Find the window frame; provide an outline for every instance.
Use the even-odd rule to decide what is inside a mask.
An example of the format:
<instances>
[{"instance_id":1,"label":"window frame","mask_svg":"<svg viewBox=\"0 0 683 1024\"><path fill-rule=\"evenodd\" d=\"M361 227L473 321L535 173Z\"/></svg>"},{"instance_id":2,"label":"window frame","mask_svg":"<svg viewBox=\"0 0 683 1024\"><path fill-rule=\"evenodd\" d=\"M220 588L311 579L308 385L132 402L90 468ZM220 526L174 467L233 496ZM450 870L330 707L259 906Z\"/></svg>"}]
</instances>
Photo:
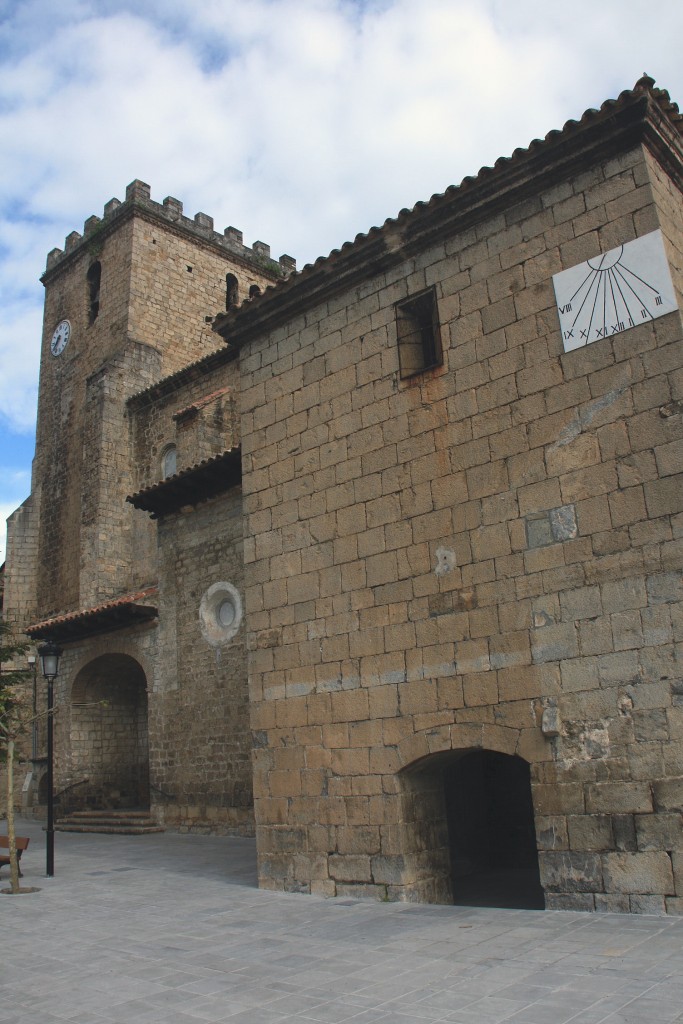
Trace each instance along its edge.
<instances>
[{"instance_id":1,"label":"window frame","mask_svg":"<svg viewBox=\"0 0 683 1024\"><path fill-rule=\"evenodd\" d=\"M177 445L174 443L170 443L165 445L161 453L161 468L162 480L167 480L176 475L177 473ZM174 458L172 472L167 472L167 461L172 454Z\"/></svg>"},{"instance_id":2,"label":"window frame","mask_svg":"<svg viewBox=\"0 0 683 1024\"><path fill-rule=\"evenodd\" d=\"M396 339L399 363L399 376L401 380L408 380L443 365L443 349L436 289L432 286L395 303L396 327Z\"/></svg>"}]
</instances>

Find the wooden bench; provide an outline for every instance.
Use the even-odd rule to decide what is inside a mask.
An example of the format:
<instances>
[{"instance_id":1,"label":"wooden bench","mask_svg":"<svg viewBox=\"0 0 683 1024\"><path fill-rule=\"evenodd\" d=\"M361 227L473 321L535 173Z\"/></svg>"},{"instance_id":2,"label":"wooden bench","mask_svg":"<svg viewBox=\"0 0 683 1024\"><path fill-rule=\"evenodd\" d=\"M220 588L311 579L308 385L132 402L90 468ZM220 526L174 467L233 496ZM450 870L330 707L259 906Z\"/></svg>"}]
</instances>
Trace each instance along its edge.
<instances>
[{"instance_id":1,"label":"wooden bench","mask_svg":"<svg viewBox=\"0 0 683 1024\"><path fill-rule=\"evenodd\" d=\"M9 841L7 836L0 836L0 851L7 850L7 854L0 852L0 871L4 865L10 865L9 850ZM17 853L17 861L19 862L23 853L27 849L30 839L26 837L15 836L15 840ZM19 876L22 877L22 873L19 867Z\"/></svg>"}]
</instances>

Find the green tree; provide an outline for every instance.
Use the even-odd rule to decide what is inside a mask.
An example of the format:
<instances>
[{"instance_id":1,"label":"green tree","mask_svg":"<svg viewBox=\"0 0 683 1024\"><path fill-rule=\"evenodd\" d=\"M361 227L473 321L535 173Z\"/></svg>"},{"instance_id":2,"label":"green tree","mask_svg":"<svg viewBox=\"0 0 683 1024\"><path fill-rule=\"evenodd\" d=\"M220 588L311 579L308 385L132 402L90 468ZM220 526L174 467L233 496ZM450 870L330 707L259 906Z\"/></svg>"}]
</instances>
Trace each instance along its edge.
<instances>
[{"instance_id":1,"label":"green tree","mask_svg":"<svg viewBox=\"0 0 683 1024\"><path fill-rule=\"evenodd\" d=\"M14 764L15 746L18 736L24 732L30 723L22 697L17 691L18 684L25 680L25 672L6 666L14 662L17 656L24 654L28 645L17 640L14 636L10 624L0 620L0 752L6 762L7 770L7 822L11 880L11 893L18 893L22 891L19 882L19 875L14 816Z\"/></svg>"}]
</instances>

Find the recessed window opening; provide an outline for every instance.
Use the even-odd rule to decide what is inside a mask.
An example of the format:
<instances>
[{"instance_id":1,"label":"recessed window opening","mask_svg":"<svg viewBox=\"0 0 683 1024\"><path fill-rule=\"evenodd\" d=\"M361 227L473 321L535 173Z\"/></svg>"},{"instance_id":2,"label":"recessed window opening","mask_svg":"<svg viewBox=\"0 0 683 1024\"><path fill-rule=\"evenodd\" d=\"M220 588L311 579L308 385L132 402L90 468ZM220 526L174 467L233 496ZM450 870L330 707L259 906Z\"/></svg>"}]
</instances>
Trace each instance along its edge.
<instances>
[{"instance_id":1,"label":"recessed window opening","mask_svg":"<svg viewBox=\"0 0 683 1024\"><path fill-rule=\"evenodd\" d=\"M175 445L169 445L164 450L162 456L162 476L164 480L176 474L177 469L177 450Z\"/></svg>"},{"instance_id":2,"label":"recessed window opening","mask_svg":"<svg viewBox=\"0 0 683 1024\"><path fill-rule=\"evenodd\" d=\"M400 376L403 379L409 378L426 370L442 364L443 360L435 290L431 289L413 298L396 304L397 330Z\"/></svg>"},{"instance_id":3,"label":"recessed window opening","mask_svg":"<svg viewBox=\"0 0 683 1024\"><path fill-rule=\"evenodd\" d=\"M261 294L261 290L259 286L255 284L252 284L249 289L249 297L252 298L257 296Z\"/></svg>"},{"instance_id":4,"label":"recessed window opening","mask_svg":"<svg viewBox=\"0 0 683 1024\"><path fill-rule=\"evenodd\" d=\"M100 299L101 263L97 260L89 268L87 272L88 300L88 310L89 324L92 325L99 315Z\"/></svg>"},{"instance_id":5,"label":"recessed window opening","mask_svg":"<svg viewBox=\"0 0 683 1024\"><path fill-rule=\"evenodd\" d=\"M239 302L239 293L238 280L234 274L228 273L226 276L226 310L229 310L237 306Z\"/></svg>"},{"instance_id":6,"label":"recessed window opening","mask_svg":"<svg viewBox=\"0 0 683 1024\"><path fill-rule=\"evenodd\" d=\"M229 597L221 601L216 610L216 618L219 626L226 628L232 625L236 616L236 611L234 603Z\"/></svg>"}]
</instances>

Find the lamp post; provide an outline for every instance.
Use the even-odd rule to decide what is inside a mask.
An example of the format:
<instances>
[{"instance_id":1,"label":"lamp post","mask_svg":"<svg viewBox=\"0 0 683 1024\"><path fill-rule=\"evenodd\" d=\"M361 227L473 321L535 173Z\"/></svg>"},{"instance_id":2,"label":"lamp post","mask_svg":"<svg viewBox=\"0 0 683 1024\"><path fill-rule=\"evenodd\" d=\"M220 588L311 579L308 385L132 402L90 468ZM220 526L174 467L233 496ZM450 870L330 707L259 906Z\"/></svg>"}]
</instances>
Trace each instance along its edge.
<instances>
[{"instance_id":1,"label":"lamp post","mask_svg":"<svg viewBox=\"0 0 683 1024\"><path fill-rule=\"evenodd\" d=\"M32 753L33 771L35 771L35 762L38 756L38 724L37 717L38 713L37 702L37 689L36 666L37 659L35 654L27 655L27 660L32 676Z\"/></svg>"},{"instance_id":2,"label":"lamp post","mask_svg":"<svg viewBox=\"0 0 683 1024\"><path fill-rule=\"evenodd\" d=\"M53 774L54 767L53 742L54 681L58 674L59 662L62 651L55 643L49 641L38 649L38 655L41 661L41 666L43 675L47 681L47 822L46 839L46 877L54 877L54 797Z\"/></svg>"}]
</instances>

